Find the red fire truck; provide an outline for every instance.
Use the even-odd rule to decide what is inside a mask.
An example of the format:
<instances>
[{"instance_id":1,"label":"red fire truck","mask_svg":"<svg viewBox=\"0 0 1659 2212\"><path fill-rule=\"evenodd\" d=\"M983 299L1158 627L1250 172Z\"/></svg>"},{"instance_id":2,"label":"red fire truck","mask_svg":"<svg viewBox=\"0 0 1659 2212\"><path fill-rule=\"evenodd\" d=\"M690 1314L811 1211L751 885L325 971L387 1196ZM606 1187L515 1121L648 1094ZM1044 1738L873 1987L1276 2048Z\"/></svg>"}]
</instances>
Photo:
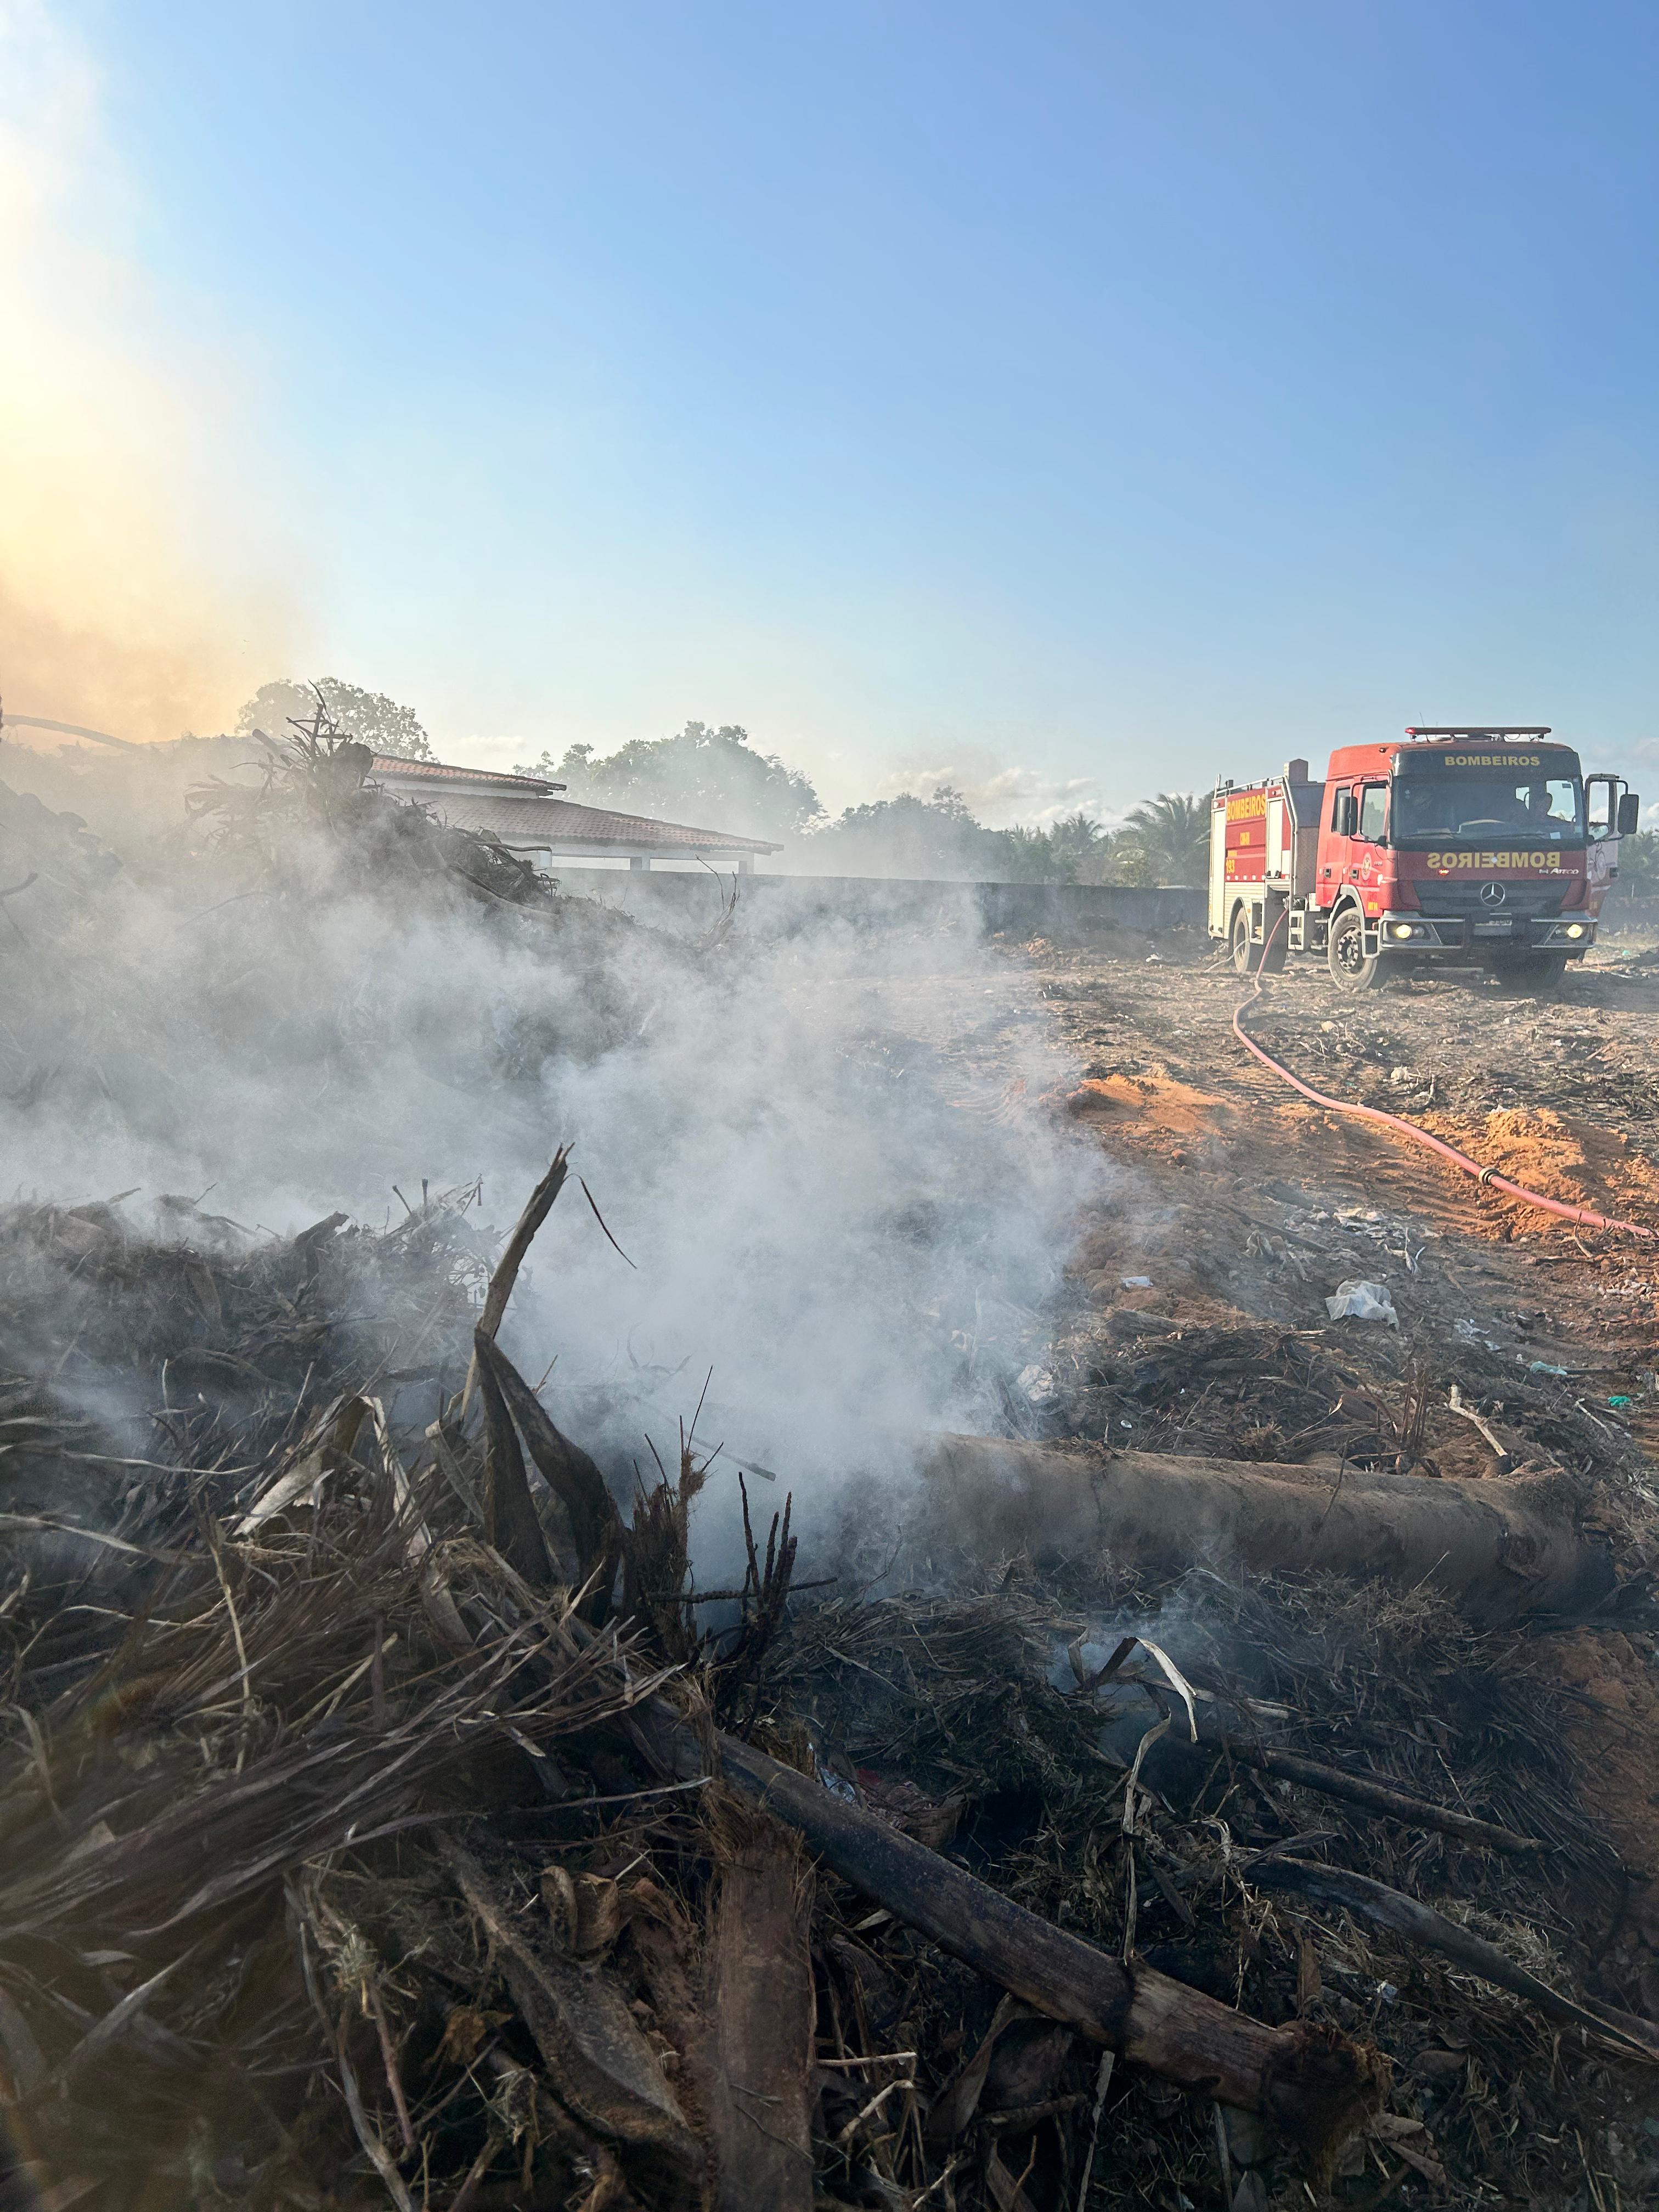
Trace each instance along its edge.
<instances>
[{"instance_id":1,"label":"red fire truck","mask_svg":"<svg viewBox=\"0 0 1659 2212\"><path fill-rule=\"evenodd\" d=\"M1443 727L1408 727L1403 742L1349 745L1333 750L1324 781L1311 781L1306 760L1291 760L1281 775L1255 784L1219 786L1212 797L1208 932L1228 943L1240 973L1280 969L1289 954L1322 956L1340 988L1363 991L1416 963L1487 967L1522 988L1550 988L1595 940L1598 911L1616 872L1620 838L1637 830L1640 802L1615 775L1583 775L1576 751L1550 740L1550 728Z\"/></svg>"}]
</instances>

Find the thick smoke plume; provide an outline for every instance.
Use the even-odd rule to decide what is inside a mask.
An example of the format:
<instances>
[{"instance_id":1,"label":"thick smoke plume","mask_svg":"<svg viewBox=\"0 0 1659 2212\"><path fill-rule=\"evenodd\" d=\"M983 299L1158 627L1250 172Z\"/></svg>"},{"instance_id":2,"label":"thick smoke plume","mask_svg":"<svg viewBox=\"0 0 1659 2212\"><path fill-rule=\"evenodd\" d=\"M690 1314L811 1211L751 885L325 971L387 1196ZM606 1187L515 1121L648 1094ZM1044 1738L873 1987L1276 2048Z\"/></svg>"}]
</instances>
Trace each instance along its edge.
<instances>
[{"instance_id":1,"label":"thick smoke plume","mask_svg":"<svg viewBox=\"0 0 1659 2212\"><path fill-rule=\"evenodd\" d=\"M538 1241L505 1338L532 1381L556 1358L550 1396L590 1443L649 1464L647 1437L668 1457L708 1384L699 1439L794 1482L806 1506L839 1470L899 1462L901 1437L932 1426L1004 1428L1017 1376L1042 1351L1079 1207L1098 1167L1029 1103L1058 1074L1036 1043L978 1067L957 1056L964 1030L1005 1040L1012 982L1006 965L963 934L833 928L768 943L736 925L710 945L674 941L581 899L514 908L434 875L380 828L369 841L325 807L258 803L245 792L119 865L27 799L0 799L0 868L8 884L33 865L38 881L3 908L15 954L0 1014L0 1135L17 1195L71 1204L130 1190L135 1219L180 1194L258 1234L291 1231L334 1210L377 1220L433 1191L480 1182L477 1224L504 1231L556 1145L569 1142L615 1245L574 1182Z\"/></svg>"}]
</instances>

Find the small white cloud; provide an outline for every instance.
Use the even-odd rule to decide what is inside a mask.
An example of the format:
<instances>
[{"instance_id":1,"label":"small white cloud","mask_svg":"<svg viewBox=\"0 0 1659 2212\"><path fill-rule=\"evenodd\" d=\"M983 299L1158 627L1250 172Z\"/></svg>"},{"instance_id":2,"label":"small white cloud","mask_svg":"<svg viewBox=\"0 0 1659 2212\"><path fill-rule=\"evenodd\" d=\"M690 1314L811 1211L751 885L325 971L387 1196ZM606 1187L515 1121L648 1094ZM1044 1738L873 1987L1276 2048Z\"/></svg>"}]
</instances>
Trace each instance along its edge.
<instances>
[{"instance_id":1,"label":"small white cloud","mask_svg":"<svg viewBox=\"0 0 1659 2212\"><path fill-rule=\"evenodd\" d=\"M890 799L908 791L927 799L942 784L959 793L976 817L990 828L1006 828L1014 823L1039 828L1080 810L1104 821L1112 819L1103 800L1100 780L1092 776L1057 776L1046 770L1000 761L988 748L964 745L903 755L874 779L871 799Z\"/></svg>"}]
</instances>

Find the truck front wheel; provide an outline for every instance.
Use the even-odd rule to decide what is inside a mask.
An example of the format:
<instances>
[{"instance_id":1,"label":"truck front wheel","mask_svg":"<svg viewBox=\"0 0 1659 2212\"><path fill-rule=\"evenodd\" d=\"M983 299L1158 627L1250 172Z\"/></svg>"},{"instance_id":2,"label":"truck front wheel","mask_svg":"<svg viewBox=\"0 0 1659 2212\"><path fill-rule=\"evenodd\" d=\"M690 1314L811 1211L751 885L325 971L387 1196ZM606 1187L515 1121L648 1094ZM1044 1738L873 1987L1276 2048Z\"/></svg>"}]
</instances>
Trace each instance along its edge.
<instances>
[{"instance_id":1,"label":"truck front wheel","mask_svg":"<svg viewBox=\"0 0 1659 2212\"><path fill-rule=\"evenodd\" d=\"M1328 967L1331 977L1340 988L1352 994L1375 988L1389 976L1391 964L1386 957L1377 953L1367 954L1364 949L1363 917L1356 907L1347 906L1331 920L1328 941Z\"/></svg>"}]
</instances>

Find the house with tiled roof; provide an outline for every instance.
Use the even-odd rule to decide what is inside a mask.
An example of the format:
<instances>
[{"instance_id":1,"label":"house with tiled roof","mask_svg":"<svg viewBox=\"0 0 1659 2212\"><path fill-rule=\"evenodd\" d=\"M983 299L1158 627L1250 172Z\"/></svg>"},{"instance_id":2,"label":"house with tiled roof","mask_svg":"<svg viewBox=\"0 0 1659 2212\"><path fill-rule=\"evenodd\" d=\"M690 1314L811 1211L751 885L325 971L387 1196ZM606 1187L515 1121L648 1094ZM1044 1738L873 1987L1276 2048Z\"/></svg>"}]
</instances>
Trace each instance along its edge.
<instances>
[{"instance_id":1,"label":"house with tiled roof","mask_svg":"<svg viewBox=\"0 0 1659 2212\"><path fill-rule=\"evenodd\" d=\"M683 863L697 860L750 874L757 856L775 854L781 847L766 841L583 805L564 798L565 785L523 775L377 754L370 773L373 781L386 790L418 801L451 825L489 835L549 872L557 860L575 862L627 860L632 871L648 870L653 860Z\"/></svg>"}]
</instances>

